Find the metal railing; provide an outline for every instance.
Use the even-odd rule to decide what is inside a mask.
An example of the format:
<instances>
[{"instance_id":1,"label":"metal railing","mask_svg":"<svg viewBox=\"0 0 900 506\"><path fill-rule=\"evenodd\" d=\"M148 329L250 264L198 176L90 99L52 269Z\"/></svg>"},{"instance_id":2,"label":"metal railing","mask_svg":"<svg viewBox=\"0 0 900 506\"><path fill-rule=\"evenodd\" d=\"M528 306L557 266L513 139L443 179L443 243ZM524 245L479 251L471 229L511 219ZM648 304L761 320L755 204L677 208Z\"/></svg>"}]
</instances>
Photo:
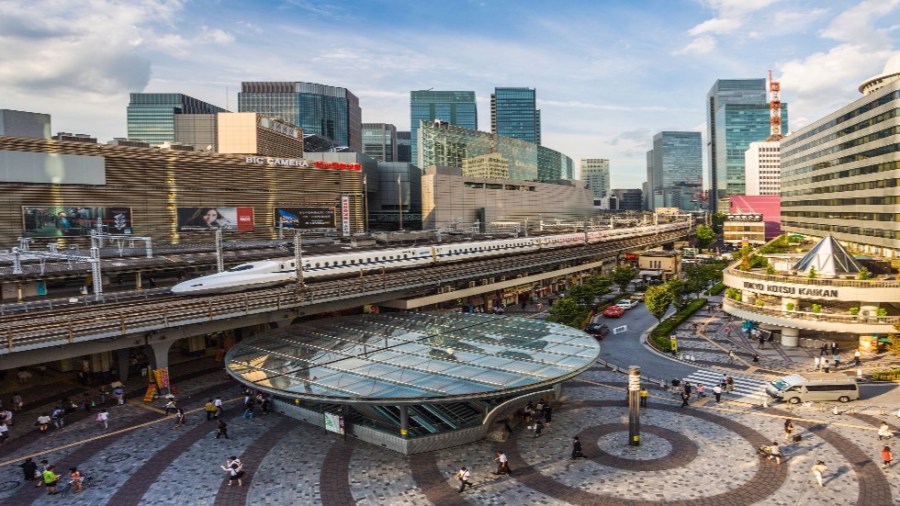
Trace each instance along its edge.
<instances>
[{"instance_id":1,"label":"metal railing","mask_svg":"<svg viewBox=\"0 0 900 506\"><path fill-rule=\"evenodd\" d=\"M724 303L746 311L781 318L786 318L847 324L879 324L892 325L900 322L900 316L876 316L842 315L827 313L819 313L800 311L787 311L779 307L765 306L759 306L738 301L729 298L725 298Z\"/></svg>"},{"instance_id":2,"label":"metal railing","mask_svg":"<svg viewBox=\"0 0 900 506\"><path fill-rule=\"evenodd\" d=\"M875 279L863 280L853 279L827 278L812 278L804 276L778 275L739 270L733 267L730 267L725 270L730 274L736 277L775 282L821 286L851 287L860 288L900 288L900 282Z\"/></svg>"}]
</instances>

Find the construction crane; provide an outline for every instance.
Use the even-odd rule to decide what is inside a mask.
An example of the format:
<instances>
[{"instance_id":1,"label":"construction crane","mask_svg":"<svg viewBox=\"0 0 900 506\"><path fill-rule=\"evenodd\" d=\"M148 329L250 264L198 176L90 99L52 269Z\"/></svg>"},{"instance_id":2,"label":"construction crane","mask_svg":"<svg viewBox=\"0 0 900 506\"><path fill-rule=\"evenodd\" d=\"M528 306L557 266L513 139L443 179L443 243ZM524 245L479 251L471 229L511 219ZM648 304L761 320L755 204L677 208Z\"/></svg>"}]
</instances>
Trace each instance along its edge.
<instances>
[{"instance_id":1,"label":"construction crane","mask_svg":"<svg viewBox=\"0 0 900 506\"><path fill-rule=\"evenodd\" d=\"M766 139L767 142L778 141L784 138L781 132L781 112L780 89L780 82L773 79L772 72L773 71L769 70L769 91L770 99L769 103L770 109L770 135Z\"/></svg>"}]
</instances>

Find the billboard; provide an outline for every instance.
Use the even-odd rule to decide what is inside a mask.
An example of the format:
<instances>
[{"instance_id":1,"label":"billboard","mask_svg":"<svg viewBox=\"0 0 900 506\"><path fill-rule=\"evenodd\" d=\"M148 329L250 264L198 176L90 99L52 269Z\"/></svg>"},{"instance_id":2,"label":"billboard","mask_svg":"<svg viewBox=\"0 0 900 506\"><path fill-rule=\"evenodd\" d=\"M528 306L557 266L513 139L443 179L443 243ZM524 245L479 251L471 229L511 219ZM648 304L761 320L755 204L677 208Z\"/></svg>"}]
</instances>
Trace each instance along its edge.
<instances>
[{"instance_id":1,"label":"billboard","mask_svg":"<svg viewBox=\"0 0 900 506\"><path fill-rule=\"evenodd\" d=\"M275 208L274 212L275 228L278 228L280 223L286 228L311 229L335 228L335 207L326 207L324 208Z\"/></svg>"},{"instance_id":2,"label":"billboard","mask_svg":"<svg viewBox=\"0 0 900 506\"><path fill-rule=\"evenodd\" d=\"M131 209L127 207L97 207L75 206L36 206L22 208L23 218L23 237L61 237L84 236L90 235L92 230L97 230L97 218L101 220L101 228L104 233L132 235L132 226Z\"/></svg>"},{"instance_id":3,"label":"billboard","mask_svg":"<svg viewBox=\"0 0 900 506\"><path fill-rule=\"evenodd\" d=\"M179 207L177 211L177 220L179 232L192 231L224 230L239 231L252 231L254 227L254 211L252 207L189 207L185 208Z\"/></svg>"}]
</instances>

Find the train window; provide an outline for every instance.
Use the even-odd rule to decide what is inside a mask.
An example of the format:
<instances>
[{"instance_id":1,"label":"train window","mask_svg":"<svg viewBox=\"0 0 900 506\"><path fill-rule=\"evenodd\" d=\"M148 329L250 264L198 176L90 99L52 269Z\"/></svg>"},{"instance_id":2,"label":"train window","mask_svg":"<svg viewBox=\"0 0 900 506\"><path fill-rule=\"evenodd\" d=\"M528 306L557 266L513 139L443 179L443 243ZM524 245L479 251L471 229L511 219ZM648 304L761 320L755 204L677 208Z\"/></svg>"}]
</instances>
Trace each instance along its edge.
<instances>
[{"instance_id":1,"label":"train window","mask_svg":"<svg viewBox=\"0 0 900 506\"><path fill-rule=\"evenodd\" d=\"M315 265L317 269L318 268L320 267L320 263L317 262Z\"/></svg>"},{"instance_id":2,"label":"train window","mask_svg":"<svg viewBox=\"0 0 900 506\"><path fill-rule=\"evenodd\" d=\"M229 269L227 269L227 272L237 272L241 271L250 270L254 268L254 266L250 264L242 264L244 265L239 265Z\"/></svg>"},{"instance_id":3,"label":"train window","mask_svg":"<svg viewBox=\"0 0 900 506\"><path fill-rule=\"evenodd\" d=\"M342 263L343 265L347 265L347 260L343 260Z\"/></svg>"},{"instance_id":4,"label":"train window","mask_svg":"<svg viewBox=\"0 0 900 506\"><path fill-rule=\"evenodd\" d=\"M330 262L325 262L324 265L325 267L329 267L330 266Z\"/></svg>"}]
</instances>

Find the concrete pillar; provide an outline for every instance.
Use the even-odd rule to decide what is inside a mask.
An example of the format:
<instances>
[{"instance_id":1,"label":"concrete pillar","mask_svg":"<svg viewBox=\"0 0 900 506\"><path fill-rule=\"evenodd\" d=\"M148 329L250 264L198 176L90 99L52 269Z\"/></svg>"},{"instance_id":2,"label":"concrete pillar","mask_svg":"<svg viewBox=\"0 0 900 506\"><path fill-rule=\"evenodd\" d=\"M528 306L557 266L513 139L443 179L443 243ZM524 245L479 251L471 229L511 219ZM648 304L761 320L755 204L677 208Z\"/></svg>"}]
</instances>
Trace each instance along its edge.
<instances>
[{"instance_id":1,"label":"concrete pillar","mask_svg":"<svg viewBox=\"0 0 900 506\"><path fill-rule=\"evenodd\" d=\"M785 347L799 347L799 329L789 328L782 328L781 331L782 336L782 340L781 344Z\"/></svg>"},{"instance_id":2,"label":"concrete pillar","mask_svg":"<svg viewBox=\"0 0 900 506\"><path fill-rule=\"evenodd\" d=\"M138 291L142 290L142 273L139 271L135 273L135 289Z\"/></svg>"},{"instance_id":3,"label":"concrete pillar","mask_svg":"<svg viewBox=\"0 0 900 506\"><path fill-rule=\"evenodd\" d=\"M409 417L408 416L408 406L404 405L399 406L400 414L400 434L402 438L408 438Z\"/></svg>"},{"instance_id":4,"label":"concrete pillar","mask_svg":"<svg viewBox=\"0 0 900 506\"><path fill-rule=\"evenodd\" d=\"M159 369L168 368L168 354L173 341L159 341L146 344L149 349L148 355L150 363L150 367L153 369ZM169 393L169 388L159 388L159 395L165 395ZM169 373L170 382L171 384L171 376Z\"/></svg>"},{"instance_id":5,"label":"concrete pillar","mask_svg":"<svg viewBox=\"0 0 900 506\"><path fill-rule=\"evenodd\" d=\"M129 348L124 348L115 351L116 355L117 368L119 380L124 383L128 379L130 370L130 352Z\"/></svg>"}]
</instances>

